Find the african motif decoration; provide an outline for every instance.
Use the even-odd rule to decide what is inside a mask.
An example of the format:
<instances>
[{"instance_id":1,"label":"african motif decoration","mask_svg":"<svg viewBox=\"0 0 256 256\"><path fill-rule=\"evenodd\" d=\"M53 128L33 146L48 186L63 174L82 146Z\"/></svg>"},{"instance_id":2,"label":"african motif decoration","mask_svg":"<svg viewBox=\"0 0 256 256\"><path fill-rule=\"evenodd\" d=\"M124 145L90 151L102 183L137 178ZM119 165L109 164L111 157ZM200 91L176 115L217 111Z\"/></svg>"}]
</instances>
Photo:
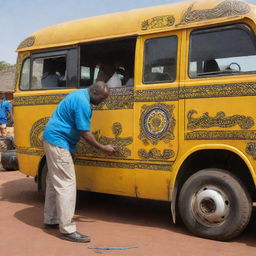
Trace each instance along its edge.
<instances>
[{"instance_id":1,"label":"african motif decoration","mask_svg":"<svg viewBox=\"0 0 256 256\"><path fill-rule=\"evenodd\" d=\"M110 95L105 101L100 104L96 106L94 104L93 109L96 110L105 110L126 109L131 109L133 108L134 100L134 92L133 88L117 88L113 89L110 89ZM68 94L53 94L49 95L43 95L27 96L15 97L13 103L14 106L38 105L57 104Z\"/></svg>"},{"instance_id":2,"label":"african motif decoration","mask_svg":"<svg viewBox=\"0 0 256 256\"><path fill-rule=\"evenodd\" d=\"M52 95L45 95L27 96L15 97L13 101L13 105L16 106L20 106L39 105L44 105L57 104L67 95L65 94L54 94Z\"/></svg>"},{"instance_id":3,"label":"african motif decoration","mask_svg":"<svg viewBox=\"0 0 256 256\"><path fill-rule=\"evenodd\" d=\"M245 96L256 96L256 82L250 82L246 83L235 83L229 84L211 85L193 86L177 88L151 89L153 90L135 90L134 101L137 102L155 102L172 101L176 101L180 99L210 98L228 97Z\"/></svg>"},{"instance_id":4,"label":"african motif decoration","mask_svg":"<svg viewBox=\"0 0 256 256\"><path fill-rule=\"evenodd\" d=\"M148 19L143 21L141 25L141 30L146 30L160 28L173 26L174 22L175 24L175 20L174 16L170 15L167 15L163 16L159 16Z\"/></svg>"},{"instance_id":5,"label":"african motif decoration","mask_svg":"<svg viewBox=\"0 0 256 256\"><path fill-rule=\"evenodd\" d=\"M163 164L155 163L144 163L133 161L129 159L129 162L111 161L107 160L109 161L94 160L76 157L75 156L74 161L75 165L83 166L108 168L112 168L133 169L143 169L147 170L166 171L171 171L172 169L172 163ZM34 149L22 147L18 147L17 149L17 153L22 154L33 156L40 156L40 157L44 156L44 152L43 149Z\"/></svg>"},{"instance_id":6,"label":"african motif decoration","mask_svg":"<svg viewBox=\"0 0 256 256\"><path fill-rule=\"evenodd\" d=\"M255 161L256 159L256 143L254 142L249 142L251 143L247 143L246 148L246 153L252 156Z\"/></svg>"},{"instance_id":7,"label":"african motif decoration","mask_svg":"<svg viewBox=\"0 0 256 256\"><path fill-rule=\"evenodd\" d=\"M120 162L108 161L92 160L77 158L75 158L75 164L81 166L104 167L102 168L114 168L133 169L143 169L147 170L166 171L171 171L172 169L172 167L170 163L166 164L143 163L139 162Z\"/></svg>"},{"instance_id":8,"label":"african motif decoration","mask_svg":"<svg viewBox=\"0 0 256 256\"><path fill-rule=\"evenodd\" d=\"M96 110L105 110L124 109L131 109L133 108L134 98L134 89L132 88L126 87L122 87L124 88L120 88L110 89L110 94L108 98L100 104L96 106L93 106L93 109Z\"/></svg>"},{"instance_id":9,"label":"african motif decoration","mask_svg":"<svg viewBox=\"0 0 256 256\"><path fill-rule=\"evenodd\" d=\"M140 149L138 152L139 157L143 159L164 159L164 160L172 158L174 155L174 151L170 149L164 149L162 154L159 149L155 148L154 148L148 151L148 152L144 149Z\"/></svg>"},{"instance_id":10,"label":"african motif decoration","mask_svg":"<svg viewBox=\"0 0 256 256\"><path fill-rule=\"evenodd\" d=\"M179 25L195 22L207 20L232 16L246 14L250 12L250 6L246 3L241 1L233 0L227 0L222 2L215 7L211 9L197 10L193 10L195 3L192 3L186 11L182 17L181 22Z\"/></svg>"},{"instance_id":11,"label":"african motif decoration","mask_svg":"<svg viewBox=\"0 0 256 256\"><path fill-rule=\"evenodd\" d=\"M114 138L110 138L103 136L101 136L100 131L101 130L98 130L94 132L93 133L96 139L99 143L104 145L111 144L115 145L117 147L117 151L112 155L115 157L122 158L126 158L130 156L131 156L131 150L125 147L129 145L133 142L133 137L129 137L121 138L120 136L122 132L122 125L117 122L113 124L112 129L113 135L114 133ZM110 156L86 143L82 138L78 143L77 148L78 148L77 153L79 154L83 154L97 156L97 157L108 156L109 159L111 157Z\"/></svg>"},{"instance_id":12,"label":"african motif decoration","mask_svg":"<svg viewBox=\"0 0 256 256\"><path fill-rule=\"evenodd\" d=\"M240 126L241 129L249 129L253 127L254 125L254 121L252 117L249 117L241 115L235 115L228 117L226 116L224 112L218 112L215 117L210 117L208 113L208 112L203 113L202 117L194 118L193 115L198 113L197 112L196 110L190 110L187 115L188 121L187 128L191 130L193 129L202 128L218 127L227 128L232 127L236 125Z\"/></svg>"},{"instance_id":13,"label":"african motif decoration","mask_svg":"<svg viewBox=\"0 0 256 256\"><path fill-rule=\"evenodd\" d=\"M42 138L42 134L47 123L49 119L49 117L45 117L45 118L40 119L34 123L31 129L30 134L30 141L31 147L33 147L42 148L43 146Z\"/></svg>"},{"instance_id":14,"label":"african motif decoration","mask_svg":"<svg viewBox=\"0 0 256 256\"><path fill-rule=\"evenodd\" d=\"M247 83L242 83L215 85L191 86L190 87L174 88L155 89L149 90L136 90L134 93L133 89L120 91L119 90L110 92L112 93L104 103L94 107L94 110L104 110L127 109L132 109L134 102L153 102L176 101L180 99L208 98L228 97L245 96L256 96L256 82L249 82ZM45 95L25 96L15 97L13 101L13 105L16 106L44 105L51 104L58 104L67 94L52 94L50 95ZM122 95L121 91L125 93Z\"/></svg>"},{"instance_id":15,"label":"african motif decoration","mask_svg":"<svg viewBox=\"0 0 256 256\"><path fill-rule=\"evenodd\" d=\"M16 149L17 153L22 154L37 156L43 157L44 155L45 154L43 149L33 149L25 147L16 147Z\"/></svg>"},{"instance_id":16,"label":"african motif decoration","mask_svg":"<svg viewBox=\"0 0 256 256\"><path fill-rule=\"evenodd\" d=\"M256 131L254 130L249 130L233 131L229 131L217 130L215 131L197 131L189 132L185 134L185 140L256 140Z\"/></svg>"},{"instance_id":17,"label":"african motif decoration","mask_svg":"<svg viewBox=\"0 0 256 256\"><path fill-rule=\"evenodd\" d=\"M161 103L150 105L143 105L141 110L140 123L140 133L139 137L145 145L148 145L150 141L155 146L161 139L166 143L175 138L173 132L175 125L176 121L173 116L174 105L168 105Z\"/></svg>"},{"instance_id":18,"label":"african motif decoration","mask_svg":"<svg viewBox=\"0 0 256 256\"><path fill-rule=\"evenodd\" d=\"M117 122L112 125L112 131L114 135L114 138L110 138L100 135L100 131L98 130L93 133L95 137L98 142L105 145L110 144L114 144L117 148L117 152L113 154L114 157L123 158L128 158L131 154L131 150L125 147L130 144L134 141L132 137L121 138L120 136L122 132L122 125ZM30 143L32 147L39 148L43 148L42 135L43 131L50 117L46 117L41 119L40 119L34 123L31 129L30 136ZM108 156L105 154L101 151L87 144L82 138L77 145L77 154L86 154L95 156ZM109 154L108 157L109 159Z\"/></svg>"},{"instance_id":19,"label":"african motif decoration","mask_svg":"<svg viewBox=\"0 0 256 256\"><path fill-rule=\"evenodd\" d=\"M17 49L25 48L33 46L35 42L35 36L32 36L27 38L21 42Z\"/></svg>"}]
</instances>

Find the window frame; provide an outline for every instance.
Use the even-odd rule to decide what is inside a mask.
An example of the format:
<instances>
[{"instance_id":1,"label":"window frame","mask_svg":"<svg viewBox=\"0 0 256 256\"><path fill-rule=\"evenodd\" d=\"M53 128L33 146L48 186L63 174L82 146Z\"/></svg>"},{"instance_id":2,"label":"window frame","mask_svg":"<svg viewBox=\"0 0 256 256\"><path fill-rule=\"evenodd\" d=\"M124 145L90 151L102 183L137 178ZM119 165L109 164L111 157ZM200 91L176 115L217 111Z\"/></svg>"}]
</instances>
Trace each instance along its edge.
<instances>
[{"instance_id":1,"label":"window frame","mask_svg":"<svg viewBox=\"0 0 256 256\"><path fill-rule=\"evenodd\" d=\"M41 58L46 58L61 57L65 57L66 59L66 71L67 69L67 65L68 57L67 59L68 51L69 50L59 50L61 51L47 52L39 53L35 53L31 55L30 72L30 78L29 89L30 91L47 90L51 90L66 89L67 87L67 82L66 80L66 85L65 87L57 88L59 87L53 88L31 88L32 84L33 66L34 60Z\"/></svg>"},{"instance_id":2,"label":"window frame","mask_svg":"<svg viewBox=\"0 0 256 256\"><path fill-rule=\"evenodd\" d=\"M27 56L29 57L24 58L22 62L21 68L19 76L19 90L22 91L28 91L30 90L30 86L31 70L31 56ZM25 62L28 60L30 60L29 67L30 65L29 72L29 85L28 89L22 89L21 86L22 74L23 68L25 64Z\"/></svg>"},{"instance_id":3,"label":"window frame","mask_svg":"<svg viewBox=\"0 0 256 256\"><path fill-rule=\"evenodd\" d=\"M255 46L256 49L256 37L253 30L248 24L244 23L234 23L236 24L223 25L216 27L212 27L197 29L190 31L189 38L189 44L188 59L187 74L188 78L193 79L191 80L198 79L202 79L209 78L214 77L212 78L221 77L225 77L239 75L239 76L251 74L256 74L256 69L255 71L241 72L217 74L206 74L202 76L198 76L192 77L190 74L190 64L192 48L192 42L191 38L193 33L197 34L203 34L228 30L235 29L240 29L244 31L248 34Z\"/></svg>"},{"instance_id":4,"label":"window frame","mask_svg":"<svg viewBox=\"0 0 256 256\"><path fill-rule=\"evenodd\" d=\"M178 60L179 42L179 38L177 34L173 34L171 35L167 35L152 37L148 38L144 41L143 48L143 60L142 79L142 83L145 85L160 84L171 83L175 83L177 80L177 72ZM146 47L145 48L147 41L157 39L163 38L167 38L169 37L175 37L177 41L176 56L176 62L175 79L173 80L166 80L162 81L146 82L144 81L145 67L145 59L146 53L145 55Z\"/></svg>"},{"instance_id":5,"label":"window frame","mask_svg":"<svg viewBox=\"0 0 256 256\"><path fill-rule=\"evenodd\" d=\"M21 80L22 71L25 61L30 58L30 65L29 84L29 88L27 89L23 89L21 88L21 84L19 82L19 89L22 91L36 91L57 90L74 89L78 88L78 55L79 47L74 47L70 48L55 50L48 50L37 52L32 53L31 55L23 60L22 67L20 74L20 82ZM40 58L51 58L53 57L65 57L66 59L66 66L67 76L66 85L65 87L47 88L31 88L32 84L33 64L34 60ZM70 77L70 73L76 74L75 75L75 79L74 81L74 77ZM72 64L75 60L76 65L72 65ZM74 82L75 86L68 86L72 84L73 84Z\"/></svg>"},{"instance_id":6,"label":"window frame","mask_svg":"<svg viewBox=\"0 0 256 256\"><path fill-rule=\"evenodd\" d=\"M133 75L134 81L135 81L135 78L136 74L135 70L136 60L136 49L138 42L138 38L139 38L137 34L134 35L121 37L107 39L91 41L89 42L83 42L78 44L79 51L78 54L78 74L77 72L78 78L78 88L82 88L82 89L90 87L88 86L81 86L81 58L81 48L84 47L100 44L101 45L106 43L106 44L123 41L126 40L133 40L134 42L134 46L133 65ZM134 82L134 84L133 86L129 86L123 85L119 87L110 87L111 90L123 88L134 88L136 83ZM95 66L94 68L94 74L95 72Z\"/></svg>"}]
</instances>

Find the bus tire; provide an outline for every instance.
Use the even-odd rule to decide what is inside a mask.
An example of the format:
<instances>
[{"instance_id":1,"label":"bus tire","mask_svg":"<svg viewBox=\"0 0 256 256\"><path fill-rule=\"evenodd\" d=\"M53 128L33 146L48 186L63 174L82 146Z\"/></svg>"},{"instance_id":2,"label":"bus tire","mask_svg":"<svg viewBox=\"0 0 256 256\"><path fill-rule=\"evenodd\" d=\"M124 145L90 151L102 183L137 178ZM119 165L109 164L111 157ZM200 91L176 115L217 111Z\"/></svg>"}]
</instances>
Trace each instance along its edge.
<instances>
[{"instance_id":1,"label":"bus tire","mask_svg":"<svg viewBox=\"0 0 256 256\"><path fill-rule=\"evenodd\" d=\"M180 192L178 204L179 212L184 223L189 230L196 235L205 238L223 241L230 240L237 236L242 232L249 222L252 210L252 202L249 194L238 179L229 172L225 170L212 168L202 170L192 175L184 184Z\"/></svg>"},{"instance_id":2,"label":"bus tire","mask_svg":"<svg viewBox=\"0 0 256 256\"><path fill-rule=\"evenodd\" d=\"M19 169L18 165L18 161L16 153L16 150L7 150L9 151L2 152L1 155L1 162L2 166L6 171L10 171L17 170Z\"/></svg>"},{"instance_id":3,"label":"bus tire","mask_svg":"<svg viewBox=\"0 0 256 256\"><path fill-rule=\"evenodd\" d=\"M13 139L14 138L5 136L0 136L0 152L5 152L9 150L13 150L15 148Z\"/></svg>"}]
</instances>

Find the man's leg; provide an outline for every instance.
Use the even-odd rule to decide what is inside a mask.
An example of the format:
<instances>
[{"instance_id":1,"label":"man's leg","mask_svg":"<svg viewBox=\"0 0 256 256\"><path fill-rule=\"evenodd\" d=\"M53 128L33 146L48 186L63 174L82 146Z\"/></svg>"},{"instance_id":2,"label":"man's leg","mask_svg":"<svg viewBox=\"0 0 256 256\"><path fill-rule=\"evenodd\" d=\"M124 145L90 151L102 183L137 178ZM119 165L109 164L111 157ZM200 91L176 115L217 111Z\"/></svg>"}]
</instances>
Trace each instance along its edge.
<instances>
[{"instance_id":1,"label":"man's leg","mask_svg":"<svg viewBox=\"0 0 256 256\"><path fill-rule=\"evenodd\" d=\"M49 175L47 175L46 180L46 192L45 196L44 215L44 224L49 225L59 224L59 220L57 216L56 201L56 192L51 181L49 177Z\"/></svg>"},{"instance_id":2,"label":"man's leg","mask_svg":"<svg viewBox=\"0 0 256 256\"><path fill-rule=\"evenodd\" d=\"M72 219L74 215L76 198L76 183L74 167L73 161L70 152L62 148L57 147L50 144L44 141L44 146L46 154L47 161L48 167L48 175L53 187L56 193L56 208L59 222L60 232L69 234L76 231L76 226ZM54 202L55 198L51 196L47 197L52 201L46 204L46 207ZM50 215L54 212L50 212L46 209L47 213L46 215Z\"/></svg>"}]
</instances>

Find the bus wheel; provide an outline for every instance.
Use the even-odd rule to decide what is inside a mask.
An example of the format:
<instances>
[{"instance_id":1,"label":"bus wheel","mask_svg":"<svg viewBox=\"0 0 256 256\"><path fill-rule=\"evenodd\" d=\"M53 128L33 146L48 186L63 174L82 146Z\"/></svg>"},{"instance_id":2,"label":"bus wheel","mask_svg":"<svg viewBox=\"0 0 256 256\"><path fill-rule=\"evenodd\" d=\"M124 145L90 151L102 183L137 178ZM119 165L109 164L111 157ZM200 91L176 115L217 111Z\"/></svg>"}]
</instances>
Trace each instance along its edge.
<instances>
[{"instance_id":1,"label":"bus wheel","mask_svg":"<svg viewBox=\"0 0 256 256\"><path fill-rule=\"evenodd\" d=\"M235 176L225 170L217 169L204 169L194 174L184 183L179 196L178 206L181 217L184 223L191 232L198 236L210 239L226 241L224 240L229 240L237 236L244 230L250 219L252 208L251 198L246 190Z\"/></svg>"},{"instance_id":2,"label":"bus wheel","mask_svg":"<svg viewBox=\"0 0 256 256\"><path fill-rule=\"evenodd\" d=\"M46 190L46 178L48 171L47 163L45 162L42 168L40 179L40 190L39 190L42 195L45 196Z\"/></svg>"}]
</instances>

